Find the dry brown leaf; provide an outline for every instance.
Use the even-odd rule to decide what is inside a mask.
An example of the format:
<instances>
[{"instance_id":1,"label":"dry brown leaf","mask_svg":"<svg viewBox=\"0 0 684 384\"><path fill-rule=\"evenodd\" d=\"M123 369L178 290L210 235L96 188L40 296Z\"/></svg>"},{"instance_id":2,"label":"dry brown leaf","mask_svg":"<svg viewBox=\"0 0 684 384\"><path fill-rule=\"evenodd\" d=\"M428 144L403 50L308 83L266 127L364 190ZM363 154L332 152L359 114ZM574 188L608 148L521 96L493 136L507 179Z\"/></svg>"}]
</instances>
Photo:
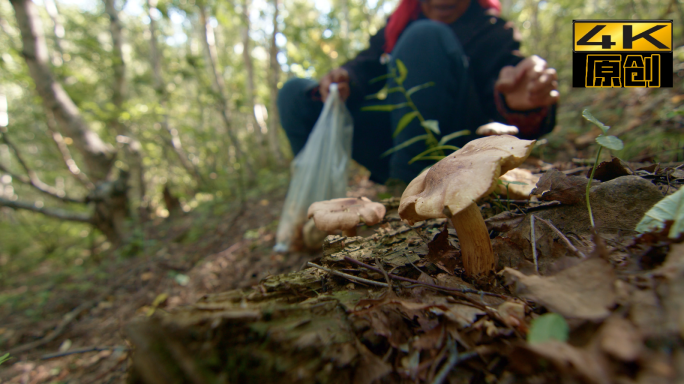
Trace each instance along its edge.
<instances>
[{"instance_id":1,"label":"dry brown leaf","mask_svg":"<svg viewBox=\"0 0 684 384\"><path fill-rule=\"evenodd\" d=\"M611 316L601 327L599 337L599 343L602 350L615 358L627 362L636 361L640 356L642 349L642 340L641 335L631 322L621 317Z\"/></svg>"},{"instance_id":2,"label":"dry brown leaf","mask_svg":"<svg viewBox=\"0 0 684 384\"><path fill-rule=\"evenodd\" d=\"M598 353L572 346L566 343L553 340L541 343L533 344L526 344L518 347L508 356L511 361L511 367L526 374L533 374L539 372L539 357L549 362L559 371L564 375L572 376L580 379L580 381L597 384L607 384L611 383L608 371L607 361Z\"/></svg>"},{"instance_id":3,"label":"dry brown leaf","mask_svg":"<svg viewBox=\"0 0 684 384\"><path fill-rule=\"evenodd\" d=\"M537 302L567 318L594 320L599 320L607 317L611 312L607 309L614 305L615 301L614 282L615 278L613 269L606 261L599 259L588 259L576 265L566 269L553 276L547 277L542 277L534 275L527 276L516 270L509 268L504 269L503 274L516 282L516 290L521 296Z\"/></svg>"},{"instance_id":4,"label":"dry brown leaf","mask_svg":"<svg viewBox=\"0 0 684 384\"><path fill-rule=\"evenodd\" d=\"M498 232L506 232L518 226L527 215L519 213L515 213L512 211L506 211L499 214L484 220L488 230L495 230Z\"/></svg>"},{"instance_id":5,"label":"dry brown leaf","mask_svg":"<svg viewBox=\"0 0 684 384\"><path fill-rule=\"evenodd\" d=\"M370 384L379 379L380 379L392 371L392 366L371 352L367 347L357 340L356 342L356 346L361 356L361 360L354 374L354 383L365 384Z\"/></svg>"},{"instance_id":6,"label":"dry brown leaf","mask_svg":"<svg viewBox=\"0 0 684 384\"><path fill-rule=\"evenodd\" d=\"M449 274L453 274L455 269L458 264L458 260L456 256L458 252L449 242L447 224L445 223L444 229L431 241L428 244L428 252L426 259L434 264L441 269Z\"/></svg>"},{"instance_id":7,"label":"dry brown leaf","mask_svg":"<svg viewBox=\"0 0 684 384\"><path fill-rule=\"evenodd\" d=\"M556 170L551 170L544 174L537 183L536 188L530 192L533 195L538 196L540 200L548 201L557 200L564 204L574 204L582 202L584 199L586 187L588 179L584 177L574 176L568 176L561 172ZM597 181L592 184L598 184Z\"/></svg>"},{"instance_id":8,"label":"dry brown leaf","mask_svg":"<svg viewBox=\"0 0 684 384\"><path fill-rule=\"evenodd\" d=\"M633 174L632 170L630 169L628 165L617 157L613 157L611 161L607 161L600 163L597 167L593 178L600 181L608 181L619 177ZM591 170L589 170L586 176L589 177L591 174Z\"/></svg>"}]
</instances>

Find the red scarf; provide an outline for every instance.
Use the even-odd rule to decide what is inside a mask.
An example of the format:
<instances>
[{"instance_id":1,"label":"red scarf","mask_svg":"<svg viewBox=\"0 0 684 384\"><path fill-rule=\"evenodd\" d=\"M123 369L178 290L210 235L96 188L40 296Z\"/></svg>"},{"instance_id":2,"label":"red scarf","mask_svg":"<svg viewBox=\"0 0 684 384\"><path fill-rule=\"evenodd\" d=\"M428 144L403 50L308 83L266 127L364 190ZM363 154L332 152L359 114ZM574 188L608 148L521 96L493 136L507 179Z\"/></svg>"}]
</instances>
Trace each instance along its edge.
<instances>
[{"instance_id":1,"label":"red scarf","mask_svg":"<svg viewBox=\"0 0 684 384\"><path fill-rule=\"evenodd\" d=\"M385 47L385 52L390 53L394 47L401 33L409 22L409 21L417 19L421 11L420 0L401 0L400 4L390 17L385 30L385 38L386 42ZM501 10L501 5L499 0L477 0L481 7L485 9L493 9L500 13Z\"/></svg>"}]
</instances>

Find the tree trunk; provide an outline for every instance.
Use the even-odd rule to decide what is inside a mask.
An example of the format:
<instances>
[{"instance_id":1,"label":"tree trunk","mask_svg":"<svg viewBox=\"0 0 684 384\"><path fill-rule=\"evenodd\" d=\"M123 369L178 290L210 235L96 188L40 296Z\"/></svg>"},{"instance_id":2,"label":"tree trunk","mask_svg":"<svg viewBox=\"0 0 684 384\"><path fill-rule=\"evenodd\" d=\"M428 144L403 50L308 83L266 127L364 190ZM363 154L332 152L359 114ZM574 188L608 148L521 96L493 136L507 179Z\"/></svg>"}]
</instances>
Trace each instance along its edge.
<instances>
[{"instance_id":1,"label":"tree trunk","mask_svg":"<svg viewBox=\"0 0 684 384\"><path fill-rule=\"evenodd\" d=\"M248 122L254 130L254 135L257 146L257 151L261 151L265 150L264 145L264 136L255 114L255 97L254 92L255 88L254 81L254 67L251 52L251 41L250 34L251 24L249 16L250 12L250 0L244 0L243 5L242 19L243 23L242 39L243 49L242 54L247 74L246 83L246 104L249 109L248 118Z\"/></svg>"},{"instance_id":2,"label":"tree trunk","mask_svg":"<svg viewBox=\"0 0 684 384\"><path fill-rule=\"evenodd\" d=\"M278 85L279 79L280 66L277 60L278 50L276 42L276 38L278 31L278 24L277 19L279 11L279 0L273 0L274 11L273 16L273 32L271 38L269 50L269 82L270 98L268 120L269 127L268 131L269 139L269 147L271 155L277 164L283 164L283 157L280 150L279 137L279 129L280 125L279 116L277 105Z\"/></svg>"},{"instance_id":3,"label":"tree trunk","mask_svg":"<svg viewBox=\"0 0 684 384\"><path fill-rule=\"evenodd\" d=\"M198 169L188 158L184 151L178 130L170 126L168 114L168 96L162 74L161 64L161 60L157 44L156 29L156 22L152 16L151 10L156 7L157 0L147 0L148 10L148 15L150 19L149 29L150 31L150 44L151 52L150 56L153 71L154 85L157 94L160 98L160 103L163 114L161 124L171 137L169 142L174 150L186 171L196 180L198 186L206 184Z\"/></svg>"},{"instance_id":4,"label":"tree trunk","mask_svg":"<svg viewBox=\"0 0 684 384\"><path fill-rule=\"evenodd\" d=\"M105 142L93 131L89 127L81 115L77 107L59 83L55 80L50 68L48 60L48 53L40 19L35 6L31 0L10 0L16 15L17 23L20 29L23 43L23 54L31 76L35 83L37 93L42 98L45 108L52 112L62 132L73 139L74 145L82 155L86 163L90 178L94 181L102 181L107 179L115 158L115 151L113 147Z\"/></svg>"},{"instance_id":5,"label":"tree trunk","mask_svg":"<svg viewBox=\"0 0 684 384\"><path fill-rule=\"evenodd\" d=\"M57 6L56 0L45 0L44 3L46 10L50 17L53 23L53 28L55 43L57 50L53 59L53 65L57 66L61 66L63 62L63 56L62 39L65 35L65 30L59 19L59 12Z\"/></svg>"},{"instance_id":6,"label":"tree trunk","mask_svg":"<svg viewBox=\"0 0 684 384\"><path fill-rule=\"evenodd\" d=\"M255 174L250 159L244 154L239 141L233 130L223 78L218 69L218 60L216 52L215 37L212 26L208 22L205 6L199 3L200 20L202 35L202 41L210 67L210 72L214 80L213 87L219 98L218 107L229 139L235 151L236 158L238 162L243 162L249 180L253 180Z\"/></svg>"},{"instance_id":7,"label":"tree trunk","mask_svg":"<svg viewBox=\"0 0 684 384\"><path fill-rule=\"evenodd\" d=\"M54 78L48 62L48 52L39 16L33 2L29 0L11 0L21 33L23 45L23 54L38 94L42 99L47 114L54 117L58 129L64 134L72 138L75 147L81 154L88 169L89 180L95 184L95 188L89 195L85 202L95 202L95 211L88 221L103 233L114 246L118 246L124 237L124 220L128 212L128 203L125 192L127 188L127 174L122 171L116 181L108 181L116 153L113 147L103 141L87 124L80 114L78 108L61 86ZM78 214L70 218L52 215L53 211L46 209L31 209L24 203L9 203L2 201L0 205L23 209L28 209L65 220L74 220L73 217L82 217ZM124 191L122 196L119 191Z\"/></svg>"},{"instance_id":8,"label":"tree trunk","mask_svg":"<svg viewBox=\"0 0 684 384\"><path fill-rule=\"evenodd\" d=\"M125 75L126 65L123 55L123 43L122 28L119 16L119 12L115 6L115 0L104 0L105 10L109 17L110 21L110 32L112 39L112 45L113 79L111 100L115 110L109 117L107 122L108 126L114 130L117 135L128 137L117 141L123 142L126 155L124 160L127 164L137 183L138 187L137 195L140 201L139 204L140 208L139 212L142 220L146 219L147 206L146 189L142 159L142 147L139 141L133 137L129 130L120 120L121 113L123 112L123 103L126 97L127 84Z\"/></svg>"}]
</instances>

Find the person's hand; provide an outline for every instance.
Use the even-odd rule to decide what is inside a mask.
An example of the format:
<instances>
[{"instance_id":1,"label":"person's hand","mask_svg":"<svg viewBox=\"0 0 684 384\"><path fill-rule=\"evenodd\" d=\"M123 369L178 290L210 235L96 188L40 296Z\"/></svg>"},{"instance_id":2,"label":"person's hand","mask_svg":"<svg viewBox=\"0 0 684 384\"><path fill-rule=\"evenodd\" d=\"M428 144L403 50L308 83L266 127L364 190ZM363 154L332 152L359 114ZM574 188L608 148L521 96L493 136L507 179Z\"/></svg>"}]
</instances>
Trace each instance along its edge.
<instances>
[{"instance_id":1,"label":"person's hand","mask_svg":"<svg viewBox=\"0 0 684 384\"><path fill-rule=\"evenodd\" d=\"M337 83L339 93L343 101L346 101L350 94L349 75L346 69L342 68L337 68L332 70L328 73L320 80L319 85L320 89L320 93L324 103L329 95L329 88L331 83Z\"/></svg>"},{"instance_id":2,"label":"person's hand","mask_svg":"<svg viewBox=\"0 0 684 384\"><path fill-rule=\"evenodd\" d=\"M556 70L552 68L547 68L546 61L535 55L525 59L515 66L507 66L501 69L498 80L495 84L495 89L501 93L505 98L506 104L511 110L524 111L552 105L558 102L559 96Z\"/></svg>"}]
</instances>

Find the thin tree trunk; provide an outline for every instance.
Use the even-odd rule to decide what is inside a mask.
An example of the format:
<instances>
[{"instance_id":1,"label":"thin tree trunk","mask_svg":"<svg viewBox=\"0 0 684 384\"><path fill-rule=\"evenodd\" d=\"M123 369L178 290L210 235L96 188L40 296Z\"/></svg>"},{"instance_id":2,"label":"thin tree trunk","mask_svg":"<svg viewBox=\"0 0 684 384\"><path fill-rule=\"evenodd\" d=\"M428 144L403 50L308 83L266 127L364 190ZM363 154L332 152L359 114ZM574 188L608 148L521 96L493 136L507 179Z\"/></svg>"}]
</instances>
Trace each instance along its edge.
<instances>
[{"instance_id":1,"label":"thin tree trunk","mask_svg":"<svg viewBox=\"0 0 684 384\"><path fill-rule=\"evenodd\" d=\"M257 145L257 150L261 152L264 148L264 135L261 130L261 127L257 121L254 109L255 105L254 87L254 67L251 52L251 39L249 34L251 29L250 14L250 0L244 0L242 9L243 9L242 15L243 27L242 36L243 50L242 54L247 74L246 85L246 91L247 107L249 108L248 123L253 127Z\"/></svg>"},{"instance_id":2,"label":"thin tree trunk","mask_svg":"<svg viewBox=\"0 0 684 384\"><path fill-rule=\"evenodd\" d=\"M87 165L90 178L95 181L102 181L107 178L114 162L116 153L113 147L105 142L93 131L89 127L81 115L77 107L62 87L54 78L49 65L47 48L43 34L41 22L35 6L31 0L10 0L16 15L17 23L20 29L23 43L23 54L31 76L35 82L37 94L42 98L45 108L52 112L62 132L73 139L74 145L82 155Z\"/></svg>"},{"instance_id":3,"label":"thin tree trunk","mask_svg":"<svg viewBox=\"0 0 684 384\"><path fill-rule=\"evenodd\" d=\"M269 82L270 98L268 114L268 123L269 127L268 131L270 152L277 165L283 163L283 156L280 149L279 138L279 133L280 121L277 106L278 84L279 80L280 66L277 60L278 50L276 40L278 29L279 0L273 0L274 11L273 16L273 32L270 40L269 55Z\"/></svg>"},{"instance_id":4,"label":"thin tree trunk","mask_svg":"<svg viewBox=\"0 0 684 384\"><path fill-rule=\"evenodd\" d=\"M144 214L147 207L146 188L144 177L144 170L142 160L142 147L138 140L132 137L133 136L127 127L121 123L120 117L123 110L123 103L126 97L127 82L125 77L126 65L123 54L123 43L122 28L119 16L119 12L115 5L115 0L104 0L105 10L109 17L110 21L110 32L112 39L112 45L113 79L111 100L115 110L108 120L108 126L114 129L117 135L126 136L128 140L119 140L125 142L124 149L127 155L125 160L138 184L138 197L140 200L141 214Z\"/></svg>"},{"instance_id":5,"label":"thin tree trunk","mask_svg":"<svg viewBox=\"0 0 684 384\"><path fill-rule=\"evenodd\" d=\"M152 16L152 9L156 7L156 0L147 0L148 10L148 14L150 21L149 27L150 33L151 62L153 70L154 86L156 92L160 99L160 105L163 112L161 124L171 137L170 143L186 171L195 179L199 186L206 184L199 171L195 165L191 162L185 153L182 144L178 131L170 126L168 114L168 96L163 79L161 65L161 60L157 44L156 27L156 22Z\"/></svg>"},{"instance_id":6,"label":"thin tree trunk","mask_svg":"<svg viewBox=\"0 0 684 384\"><path fill-rule=\"evenodd\" d=\"M57 5L57 0L45 0L44 3L46 10L50 17L53 23L53 29L55 41L55 45L57 49L57 51L53 60L53 65L57 66L61 66L63 62L63 54L62 39L65 35L65 30L59 19L59 11Z\"/></svg>"},{"instance_id":7,"label":"thin tree trunk","mask_svg":"<svg viewBox=\"0 0 684 384\"><path fill-rule=\"evenodd\" d=\"M249 158L244 154L239 141L234 131L229 113L224 81L218 70L218 62L215 44L215 38L213 30L207 19L205 6L202 4L198 4L200 15L200 20L202 35L202 42L206 51L211 70L210 72L214 80L214 89L219 98L219 111L222 119L229 139L235 151L236 159L239 162L243 162L246 170L248 180L253 180L255 174Z\"/></svg>"}]
</instances>

